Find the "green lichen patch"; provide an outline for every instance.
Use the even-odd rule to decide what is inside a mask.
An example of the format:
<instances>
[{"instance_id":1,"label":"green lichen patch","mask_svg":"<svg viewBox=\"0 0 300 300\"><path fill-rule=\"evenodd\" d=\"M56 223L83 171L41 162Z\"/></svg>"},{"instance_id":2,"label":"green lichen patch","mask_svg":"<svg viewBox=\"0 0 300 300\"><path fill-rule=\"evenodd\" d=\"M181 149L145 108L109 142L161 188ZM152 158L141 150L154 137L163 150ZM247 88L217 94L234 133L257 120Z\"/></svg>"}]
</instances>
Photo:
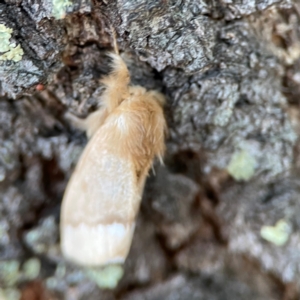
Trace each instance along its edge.
<instances>
[{"instance_id":1,"label":"green lichen patch","mask_svg":"<svg viewBox=\"0 0 300 300\"><path fill-rule=\"evenodd\" d=\"M73 3L67 0L52 0L52 6L53 4L52 12L53 16L57 19L63 19L65 17L67 8Z\"/></svg>"},{"instance_id":2,"label":"green lichen patch","mask_svg":"<svg viewBox=\"0 0 300 300\"><path fill-rule=\"evenodd\" d=\"M86 270L86 274L88 278L95 282L100 288L114 289L117 285L119 281L122 277L124 272L122 267L119 265L110 265L102 269L93 269L91 268Z\"/></svg>"},{"instance_id":3,"label":"green lichen patch","mask_svg":"<svg viewBox=\"0 0 300 300\"><path fill-rule=\"evenodd\" d=\"M23 266L23 275L25 279L30 280L36 279L40 273L41 265L40 261L36 258L31 258L26 261Z\"/></svg>"},{"instance_id":4,"label":"green lichen patch","mask_svg":"<svg viewBox=\"0 0 300 300\"><path fill-rule=\"evenodd\" d=\"M2 286L9 287L14 286L17 282L19 278L20 274L19 269L19 262L15 260L10 260L12 261L4 261L0 262L0 281L2 284Z\"/></svg>"},{"instance_id":5,"label":"green lichen patch","mask_svg":"<svg viewBox=\"0 0 300 300\"><path fill-rule=\"evenodd\" d=\"M245 150L241 150L241 151L234 153L227 167L227 170L232 177L236 180L239 181L243 181L241 180L247 181L251 179L254 174L255 170L256 162L255 158L247 151Z\"/></svg>"},{"instance_id":6,"label":"green lichen patch","mask_svg":"<svg viewBox=\"0 0 300 300\"><path fill-rule=\"evenodd\" d=\"M54 216L49 216L42 221L38 226L25 233L24 240L26 244L34 253L41 254L56 255L58 252L57 237L56 232L57 234L57 225Z\"/></svg>"},{"instance_id":7,"label":"green lichen patch","mask_svg":"<svg viewBox=\"0 0 300 300\"><path fill-rule=\"evenodd\" d=\"M0 53L4 53L0 56L0 60L11 60L15 62L17 62L21 60L24 53L23 50L20 45L16 46L16 44L10 42L11 34L13 31L12 29L7 27L3 24L0 24Z\"/></svg>"},{"instance_id":8,"label":"green lichen patch","mask_svg":"<svg viewBox=\"0 0 300 300\"><path fill-rule=\"evenodd\" d=\"M21 296L20 292L16 289L11 288L5 289L0 288L0 299L3 300L18 300L22 297Z\"/></svg>"},{"instance_id":9,"label":"green lichen patch","mask_svg":"<svg viewBox=\"0 0 300 300\"><path fill-rule=\"evenodd\" d=\"M292 231L291 226L286 220L282 219L275 224L275 226L262 226L260 233L261 237L267 241L277 246L282 246L286 244Z\"/></svg>"}]
</instances>

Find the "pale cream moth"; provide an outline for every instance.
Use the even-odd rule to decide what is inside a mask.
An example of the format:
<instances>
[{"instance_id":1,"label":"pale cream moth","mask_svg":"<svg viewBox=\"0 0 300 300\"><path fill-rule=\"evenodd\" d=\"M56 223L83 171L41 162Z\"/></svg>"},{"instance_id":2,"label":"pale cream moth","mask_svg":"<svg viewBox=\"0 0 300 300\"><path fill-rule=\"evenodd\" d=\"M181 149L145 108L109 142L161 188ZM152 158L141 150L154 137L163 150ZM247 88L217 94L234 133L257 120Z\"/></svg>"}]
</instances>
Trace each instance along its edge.
<instances>
[{"instance_id":1,"label":"pale cream moth","mask_svg":"<svg viewBox=\"0 0 300 300\"><path fill-rule=\"evenodd\" d=\"M84 120L74 120L81 128L86 130L87 134L90 139L81 156L64 194L62 206L60 231L61 235L61 246L63 255L69 260L84 266L98 266L114 263L123 263L127 257L131 244L135 226L135 221L139 208L146 178L156 156L161 160L165 149L165 139L166 124L163 112L164 96L156 91L148 91L140 86L130 86L130 76L126 65L120 56L116 54L111 54L113 71L101 80L105 87L101 100L101 107Z\"/></svg>"}]
</instances>

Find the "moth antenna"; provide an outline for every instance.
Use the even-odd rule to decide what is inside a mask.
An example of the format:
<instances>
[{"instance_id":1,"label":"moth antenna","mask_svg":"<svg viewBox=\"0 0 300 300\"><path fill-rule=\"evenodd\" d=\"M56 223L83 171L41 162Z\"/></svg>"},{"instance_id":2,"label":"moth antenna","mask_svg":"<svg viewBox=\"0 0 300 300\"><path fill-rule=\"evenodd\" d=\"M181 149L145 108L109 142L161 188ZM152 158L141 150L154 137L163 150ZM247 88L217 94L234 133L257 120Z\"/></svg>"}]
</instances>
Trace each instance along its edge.
<instances>
[{"instance_id":1,"label":"moth antenna","mask_svg":"<svg viewBox=\"0 0 300 300\"><path fill-rule=\"evenodd\" d=\"M129 72L126 65L122 59L118 54L110 53L106 54L113 60L111 64L112 68L112 72L107 76L100 80L101 83L105 85L106 88L102 95L103 103L106 107L109 113L113 110L125 99L129 97L128 85L130 81L130 77Z\"/></svg>"},{"instance_id":2,"label":"moth antenna","mask_svg":"<svg viewBox=\"0 0 300 300\"><path fill-rule=\"evenodd\" d=\"M117 43L116 33L115 28L111 26L111 34L113 41L113 46L115 54L119 55L119 51Z\"/></svg>"}]
</instances>

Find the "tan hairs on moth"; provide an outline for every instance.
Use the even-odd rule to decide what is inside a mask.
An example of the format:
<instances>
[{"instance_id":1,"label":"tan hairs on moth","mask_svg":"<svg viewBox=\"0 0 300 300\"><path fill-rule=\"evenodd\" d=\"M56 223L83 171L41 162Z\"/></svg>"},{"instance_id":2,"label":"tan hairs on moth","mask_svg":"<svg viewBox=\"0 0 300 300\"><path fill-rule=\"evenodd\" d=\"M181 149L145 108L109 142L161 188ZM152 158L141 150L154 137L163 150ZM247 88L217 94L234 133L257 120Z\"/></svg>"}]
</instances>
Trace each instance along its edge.
<instances>
[{"instance_id":1,"label":"tan hairs on moth","mask_svg":"<svg viewBox=\"0 0 300 300\"><path fill-rule=\"evenodd\" d=\"M102 96L101 107L84 120L76 119L77 125L86 130L89 141L82 154L65 191L62 206L60 231L61 235L61 246L63 254L68 260L83 266L99 266L114 263L123 263L127 257L131 244L135 226L135 220L138 212L146 178L155 158L158 157L161 161L165 150L164 136L166 128L166 124L163 112L164 96L156 91L148 91L140 86L129 86L130 76L126 65L120 56L116 54L109 54L112 60L113 71L101 80L106 88Z\"/></svg>"}]
</instances>

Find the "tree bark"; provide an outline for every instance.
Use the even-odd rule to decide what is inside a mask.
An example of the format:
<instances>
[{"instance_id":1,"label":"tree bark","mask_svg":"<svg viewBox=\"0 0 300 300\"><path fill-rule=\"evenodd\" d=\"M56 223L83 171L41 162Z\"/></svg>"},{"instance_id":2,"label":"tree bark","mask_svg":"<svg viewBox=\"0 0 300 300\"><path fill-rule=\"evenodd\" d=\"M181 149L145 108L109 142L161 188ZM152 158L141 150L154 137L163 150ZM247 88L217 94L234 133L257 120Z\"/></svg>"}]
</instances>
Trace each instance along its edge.
<instances>
[{"instance_id":1,"label":"tree bark","mask_svg":"<svg viewBox=\"0 0 300 300\"><path fill-rule=\"evenodd\" d=\"M300 6L296 0L224 1L171 0L81 1L50 0L44 1L6 0L0 4L0 263L0 295L5 299L153 299L300 299L300 273L299 126ZM73 128L63 116L67 111L82 117L96 109L103 89L98 79L109 72L109 63L105 52L113 51L111 29L116 31L120 51L130 70L132 83L163 92L167 99L165 113L168 123L167 149L164 166L155 165L155 173L148 177L131 252L125 264L123 278L113 290L104 290L100 275L67 264L60 254L58 229L60 204L65 187L86 141L84 134Z\"/></svg>"}]
</instances>

